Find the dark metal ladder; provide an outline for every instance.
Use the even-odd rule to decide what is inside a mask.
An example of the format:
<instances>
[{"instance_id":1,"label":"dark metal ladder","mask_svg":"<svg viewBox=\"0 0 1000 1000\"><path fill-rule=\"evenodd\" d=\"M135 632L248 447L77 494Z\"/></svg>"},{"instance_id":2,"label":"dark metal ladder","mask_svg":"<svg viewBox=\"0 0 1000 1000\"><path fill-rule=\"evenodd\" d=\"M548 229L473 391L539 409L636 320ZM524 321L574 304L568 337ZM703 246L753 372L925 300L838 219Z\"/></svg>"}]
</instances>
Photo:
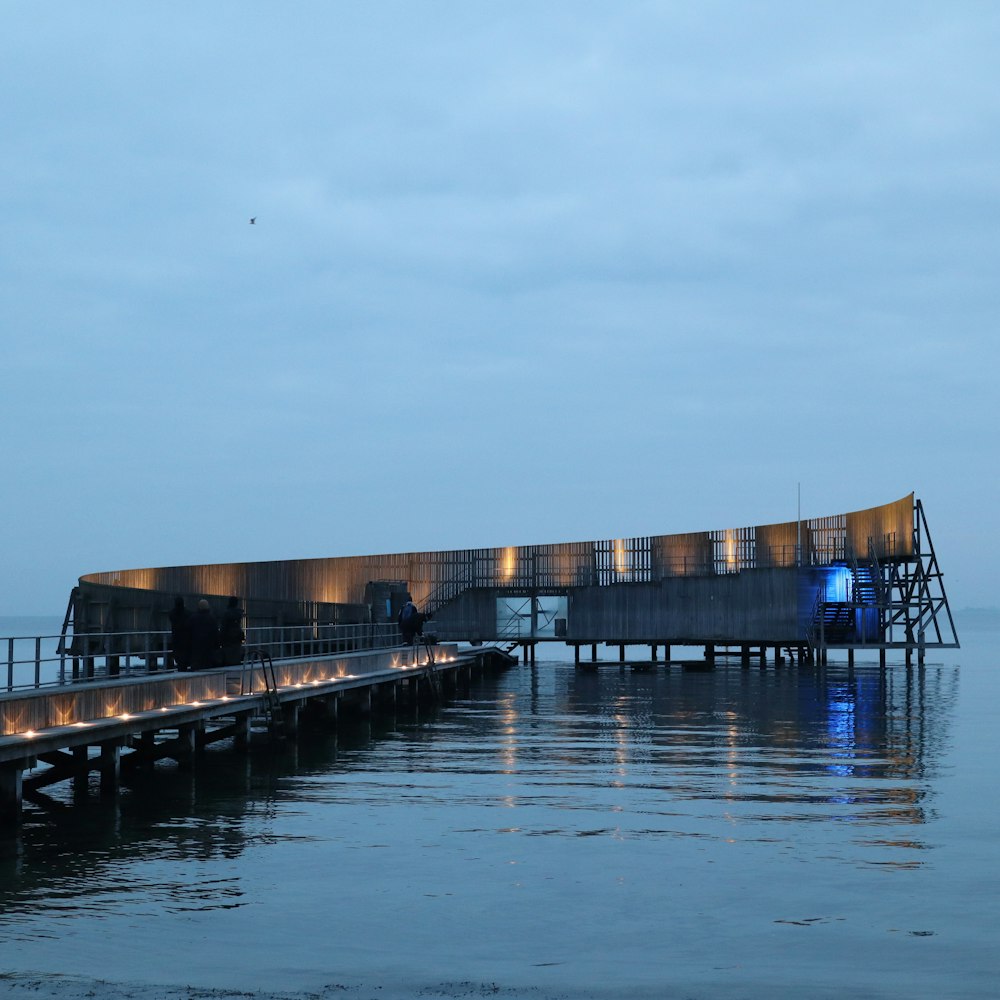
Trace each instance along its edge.
<instances>
[{"instance_id":1,"label":"dark metal ladder","mask_svg":"<svg viewBox=\"0 0 1000 1000\"><path fill-rule=\"evenodd\" d=\"M264 649L255 647L247 650L241 678L241 695L255 695L255 669L259 666L264 686L262 703L264 719L270 734L273 738L284 738L284 718L277 690L277 685L272 656Z\"/></svg>"}]
</instances>

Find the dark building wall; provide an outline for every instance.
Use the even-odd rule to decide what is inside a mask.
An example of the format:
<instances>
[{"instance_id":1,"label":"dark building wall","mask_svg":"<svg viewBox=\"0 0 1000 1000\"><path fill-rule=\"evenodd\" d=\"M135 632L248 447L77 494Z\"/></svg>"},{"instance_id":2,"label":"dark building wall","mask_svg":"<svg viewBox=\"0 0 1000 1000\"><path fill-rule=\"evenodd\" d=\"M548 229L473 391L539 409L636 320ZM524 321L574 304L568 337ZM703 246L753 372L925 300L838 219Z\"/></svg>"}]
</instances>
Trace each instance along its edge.
<instances>
[{"instance_id":1,"label":"dark building wall","mask_svg":"<svg viewBox=\"0 0 1000 1000\"><path fill-rule=\"evenodd\" d=\"M821 579L814 571L791 569L754 570L725 576L667 579L655 584L625 584L603 587L569 588L566 642L745 642L790 643L803 641ZM496 600L505 596L531 596L523 590L490 588L468 591L439 612L433 629L444 638L473 635L486 641L505 637L497 634Z\"/></svg>"}]
</instances>

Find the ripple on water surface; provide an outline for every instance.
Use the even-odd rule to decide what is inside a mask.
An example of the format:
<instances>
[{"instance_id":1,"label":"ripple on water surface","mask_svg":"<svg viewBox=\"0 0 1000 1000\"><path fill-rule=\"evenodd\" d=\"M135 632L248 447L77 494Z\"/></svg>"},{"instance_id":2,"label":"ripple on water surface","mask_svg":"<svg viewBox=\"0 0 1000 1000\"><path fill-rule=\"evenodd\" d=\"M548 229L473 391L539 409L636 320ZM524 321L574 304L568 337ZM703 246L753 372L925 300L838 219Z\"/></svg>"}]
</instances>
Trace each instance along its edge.
<instances>
[{"instance_id":1,"label":"ripple on water surface","mask_svg":"<svg viewBox=\"0 0 1000 1000\"><path fill-rule=\"evenodd\" d=\"M708 943L721 938L745 982L775 982L763 955L793 933L814 935L784 959L803 975L825 976L834 966L830 951L851 947L860 961L884 962L902 976L912 956L884 948L886 935L930 934L911 904L931 887L926 870L938 844L927 832L933 817L936 775L947 747L959 676L953 669L821 671L719 669L711 673L578 671L565 664L541 663L480 682L469 697L432 712L402 708L391 722L346 726L337 734L307 733L298 746L242 757L224 748L210 750L211 765L187 774L166 766L124 792L117 806L92 799L54 822L33 814L0 856L0 941L19 942L20 965L92 974L103 962L169 983L179 972L162 943L184 944L186 977L205 984L312 984L328 964L361 978L377 954L389 957L385 975L436 978L442 969L542 977L567 984L662 983L668 967L692 982L709 973L726 978ZM123 935L144 962L110 946ZM211 959L222 947L228 957L226 980ZM670 927L668 939L649 933Z\"/></svg>"}]
</instances>

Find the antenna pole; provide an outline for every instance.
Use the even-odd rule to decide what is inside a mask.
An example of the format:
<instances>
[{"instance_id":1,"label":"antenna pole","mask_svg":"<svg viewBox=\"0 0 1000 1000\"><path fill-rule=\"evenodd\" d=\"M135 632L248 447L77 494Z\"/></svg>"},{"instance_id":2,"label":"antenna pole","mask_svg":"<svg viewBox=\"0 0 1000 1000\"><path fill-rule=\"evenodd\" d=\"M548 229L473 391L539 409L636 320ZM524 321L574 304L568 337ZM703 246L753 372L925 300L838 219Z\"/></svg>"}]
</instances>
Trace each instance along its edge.
<instances>
[{"instance_id":1,"label":"antenna pole","mask_svg":"<svg viewBox=\"0 0 1000 1000\"><path fill-rule=\"evenodd\" d=\"M796 565L801 567L802 561L801 514L801 482L797 483L797 552Z\"/></svg>"}]
</instances>

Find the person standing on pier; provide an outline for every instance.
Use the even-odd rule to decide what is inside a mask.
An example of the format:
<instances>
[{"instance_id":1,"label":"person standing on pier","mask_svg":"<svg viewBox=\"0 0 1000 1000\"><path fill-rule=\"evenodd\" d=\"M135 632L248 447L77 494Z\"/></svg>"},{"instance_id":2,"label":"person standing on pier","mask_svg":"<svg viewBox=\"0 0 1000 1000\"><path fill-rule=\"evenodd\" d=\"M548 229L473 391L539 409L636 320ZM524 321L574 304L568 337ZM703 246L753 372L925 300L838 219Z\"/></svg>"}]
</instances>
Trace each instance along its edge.
<instances>
[{"instance_id":1,"label":"person standing on pier","mask_svg":"<svg viewBox=\"0 0 1000 1000\"><path fill-rule=\"evenodd\" d=\"M241 665L243 657L243 645L245 636L242 625L243 613L237 598L233 596L228 599L227 606L222 615L220 627L223 665L230 666Z\"/></svg>"},{"instance_id":2,"label":"person standing on pier","mask_svg":"<svg viewBox=\"0 0 1000 1000\"><path fill-rule=\"evenodd\" d=\"M412 601L407 601L399 613L398 623L404 645L413 645L414 639L418 636L422 636L424 623L431 617L427 614L421 613Z\"/></svg>"},{"instance_id":3,"label":"person standing on pier","mask_svg":"<svg viewBox=\"0 0 1000 1000\"><path fill-rule=\"evenodd\" d=\"M219 665L219 628L207 600L201 599L198 603L197 612L190 619L191 645L191 667L196 670L209 669Z\"/></svg>"},{"instance_id":4,"label":"person standing on pier","mask_svg":"<svg viewBox=\"0 0 1000 1000\"><path fill-rule=\"evenodd\" d=\"M173 607L169 613L169 618L171 625L171 655L175 668L180 671L190 670L191 656L190 613L186 607L183 596L176 596Z\"/></svg>"}]
</instances>

